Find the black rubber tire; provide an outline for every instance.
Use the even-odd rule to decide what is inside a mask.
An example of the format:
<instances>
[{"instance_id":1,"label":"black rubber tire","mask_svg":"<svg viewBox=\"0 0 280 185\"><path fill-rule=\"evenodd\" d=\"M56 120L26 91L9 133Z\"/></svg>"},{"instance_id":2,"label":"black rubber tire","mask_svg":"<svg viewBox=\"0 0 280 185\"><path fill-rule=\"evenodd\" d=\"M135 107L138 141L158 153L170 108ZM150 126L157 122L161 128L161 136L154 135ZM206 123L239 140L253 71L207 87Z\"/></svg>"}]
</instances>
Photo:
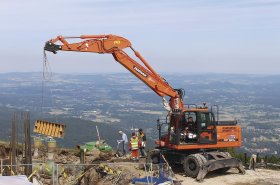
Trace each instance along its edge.
<instances>
[{"instance_id":1,"label":"black rubber tire","mask_svg":"<svg viewBox=\"0 0 280 185\"><path fill-rule=\"evenodd\" d=\"M190 177L196 178L201 168L202 168L203 162L200 156L200 154L193 154L185 157L183 165L185 174Z\"/></svg>"},{"instance_id":2,"label":"black rubber tire","mask_svg":"<svg viewBox=\"0 0 280 185\"><path fill-rule=\"evenodd\" d=\"M202 161L203 166L205 163L207 163L207 160L205 156L201 154L197 154L201 159Z\"/></svg>"}]
</instances>

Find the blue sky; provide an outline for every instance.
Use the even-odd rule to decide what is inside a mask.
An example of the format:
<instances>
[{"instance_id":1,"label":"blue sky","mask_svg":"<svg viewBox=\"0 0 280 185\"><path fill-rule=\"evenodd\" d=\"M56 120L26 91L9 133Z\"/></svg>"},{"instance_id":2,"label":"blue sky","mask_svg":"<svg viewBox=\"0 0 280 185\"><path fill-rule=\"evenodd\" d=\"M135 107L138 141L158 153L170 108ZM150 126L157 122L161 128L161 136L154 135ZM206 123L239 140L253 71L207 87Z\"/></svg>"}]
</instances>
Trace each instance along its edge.
<instances>
[{"instance_id":1,"label":"blue sky","mask_svg":"<svg viewBox=\"0 0 280 185\"><path fill-rule=\"evenodd\" d=\"M239 73L262 74L280 74L280 0L270 0L149 0L55 0L42 1L36 0L1 0L0 13L0 37L2 42L0 53L1 73L12 72L42 71L43 55L43 46L46 41L59 35L72 36L78 36L84 34L116 34L129 39L135 49L139 51L159 73ZM53 72L77 73L127 72L124 68L115 62L112 56L89 53L60 52L56 55L48 54L49 62Z\"/></svg>"}]
</instances>

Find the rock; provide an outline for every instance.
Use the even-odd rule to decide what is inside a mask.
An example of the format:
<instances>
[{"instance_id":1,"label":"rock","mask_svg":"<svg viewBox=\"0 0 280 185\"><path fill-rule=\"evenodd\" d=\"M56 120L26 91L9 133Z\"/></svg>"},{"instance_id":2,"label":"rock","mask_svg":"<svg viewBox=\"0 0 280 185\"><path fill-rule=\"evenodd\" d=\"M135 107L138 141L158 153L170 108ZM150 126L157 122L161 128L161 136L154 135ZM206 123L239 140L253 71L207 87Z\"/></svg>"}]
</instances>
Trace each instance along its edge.
<instances>
[{"instance_id":1,"label":"rock","mask_svg":"<svg viewBox=\"0 0 280 185\"><path fill-rule=\"evenodd\" d=\"M113 156L112 152L100 152L100 156L99 160L105 161L110 160Z\"/></svg>"},{"instance_id":2,"label":"rock","mask_svg":"<svg viewBox=\"0 0 280 185\"><path fill-rule=\"evenodd\" d=\"M88 185L93 184L97 184L99 181L99 175L94 168L92 168L86 172L84 176L84 183L85 185L88 184Z\"/></svg>"}]
</instances>

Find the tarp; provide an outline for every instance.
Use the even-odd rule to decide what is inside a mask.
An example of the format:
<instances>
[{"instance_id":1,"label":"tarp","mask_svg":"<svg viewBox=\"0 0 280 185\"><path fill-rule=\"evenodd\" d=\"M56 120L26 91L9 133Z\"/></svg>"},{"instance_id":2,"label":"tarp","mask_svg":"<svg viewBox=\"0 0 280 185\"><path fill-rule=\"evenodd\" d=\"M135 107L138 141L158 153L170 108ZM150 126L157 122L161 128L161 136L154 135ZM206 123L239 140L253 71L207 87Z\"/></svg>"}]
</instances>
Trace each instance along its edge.
<instances>
[{"instance_id":1,"label":"tarp","mask_svg":"<svg viewBox=\"0 0 280 185\"><path fill-rule=\"evenodd\" d=\"M157 177L155 177L147 176L143 178L133 178L132 180L132 184L141 184L145 185L148 184L159 185L168 184L172 184L171 181L172 183L172 178L169 178L165 177L162 171L160 171L158 179Z\"/></svg>"},{"instance_id":2,"label":"tarp","mask_svg":"<svg viewBox=\"0 0 280 185\"><path fill-rule=\"evenodd\" d=\"M28 181L27 177L24 175L20 175L16 176L0 176L0 185L33 185L32 183Z\"/></svg>"}]
</instances>

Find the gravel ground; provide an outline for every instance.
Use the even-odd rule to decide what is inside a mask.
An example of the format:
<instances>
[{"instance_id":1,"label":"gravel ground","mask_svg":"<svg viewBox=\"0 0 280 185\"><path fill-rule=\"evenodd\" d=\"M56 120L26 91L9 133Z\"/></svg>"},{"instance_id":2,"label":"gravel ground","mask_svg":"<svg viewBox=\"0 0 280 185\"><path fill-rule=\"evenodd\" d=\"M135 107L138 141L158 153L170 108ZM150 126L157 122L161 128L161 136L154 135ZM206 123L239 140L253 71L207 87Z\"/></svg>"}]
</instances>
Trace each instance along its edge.
<instances>
[{"instance_id":1,"label":"gravel ground","mask_svg":"<svg viewBox=\"0 0 280 185\"><path fill-rule=\"evenodd\" d=\"M182 181L182 185L192 184L193 185L205 185L203 184L212 185L280 185L280 171L271 170L265 169L256 169L256 171L250 170L246 170L246 174L244 175L238 173L238 170L234 169L232 169L225 173L223 174L211 173L207 175L203 182L197 182L195 179L191 178L182 176L184 175L176 174L175 176L177 180Z\"/></svg>"}]
</instances>

